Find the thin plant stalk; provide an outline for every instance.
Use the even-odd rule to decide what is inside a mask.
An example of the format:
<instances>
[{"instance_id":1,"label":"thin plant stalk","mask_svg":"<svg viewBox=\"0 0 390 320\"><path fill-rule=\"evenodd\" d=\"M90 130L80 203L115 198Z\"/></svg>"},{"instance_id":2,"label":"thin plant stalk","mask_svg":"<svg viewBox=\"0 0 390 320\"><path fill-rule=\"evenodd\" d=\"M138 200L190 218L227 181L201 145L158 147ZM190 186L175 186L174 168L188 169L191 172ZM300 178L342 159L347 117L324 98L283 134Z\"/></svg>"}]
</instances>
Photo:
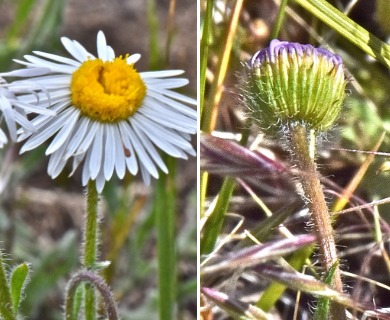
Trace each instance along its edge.
<instances>
[{"instance_id":1,"label":"thin plant stalk","mask_svg":"<svg viewBox=\"0 0 390 320\"><path fill-rule=\"evenodd\" d=\"M278 35L282 26L288 1L289 0L282 0L278 11L277 19L273 28L272 33L270 38L273 39L279 38L278 37Z\"/></svg>"},{"instance_id":2,"label":"thin plant stalk","mask_svg":"<svg viewBox=\"0 0 390 320\"><path fill-rule=\"evenodd\" d=\"M295 123L289 126L289 136L291 145L293 152L291 152L294 164L296 165L299 173L304 196L307 200L314 224L314 230L318 238L318 242L320 253L321 264L327 273L334 269L333 286L338 292L343 292L343 286L341 278L333 229L331 217L327 206L314 159L311 155L308 138L309 134L307 128L303 125ZM330 312L334 319L342 319L345 314L344 306L332 303Z\"/></svg>"},{"instance_id":3,"label":"thin plant stalk","mask_svg":"<svg viewBox=\"0 0 390 320\"><path fill-rule=\"evenodd\" d=\"M161 176L157 182L156 195L154 205L154 211L156 220L157 234L158 266L159 300L159 317L161 320L168 319L175 319L176 276L175 228L175 202L176 196L174 179L175 175L175 160L167 157L167 162L170 174Z\"/></svg>"},{"instance_id":4,"label":"thin plant stalk","mask_svg":"<svg viewBox=\"0 0 390 320\"><path fill-rule=\"evenodd\" d=\"M214 80L210 90L209 102L203 106L201 118L201 130L208 133L212 132L216 128L220 102L223 90L223 85L227 72L231 51L233 47L233 43L236 32L243 3L243 0L237 0L233 8L228 27L226 29L226 34L224 43L225 45L221 48L221 52L216 71Z\"/></svg>"},{"instance_id":5,"label":"thin plant stalk","mask_svg":"<svg viewBox=\"0 0 390 320\"><path fill-rule=\"evenodd\" d=\"M93 269L96 264L97 255L98 233L98 204L99 196L96 187L95 181L89 180L87 187L87 200L86 217L84 235L84 240L83 263L85 268L89 270ZM86 283L85 292L85 320L92 320L96 319L96 304L95 291L93 287Z\"/></svg>"},{"instance_id":6,"label":"thin plant stalk","mask_svg":"<svg viewBox=\"0 0 390 320\"><path fill-rule=\"evenodd\" d=\"M204 114L203 111L205 92L206 80L206 73L207 67L209 46L210 36L210 32L212 25L213 0L207 0L206 5L206 11L204 20L201 28L202 32L200 43L200 76L199 93L199 97L200 115Z\"/></svg>"}]
</instances>

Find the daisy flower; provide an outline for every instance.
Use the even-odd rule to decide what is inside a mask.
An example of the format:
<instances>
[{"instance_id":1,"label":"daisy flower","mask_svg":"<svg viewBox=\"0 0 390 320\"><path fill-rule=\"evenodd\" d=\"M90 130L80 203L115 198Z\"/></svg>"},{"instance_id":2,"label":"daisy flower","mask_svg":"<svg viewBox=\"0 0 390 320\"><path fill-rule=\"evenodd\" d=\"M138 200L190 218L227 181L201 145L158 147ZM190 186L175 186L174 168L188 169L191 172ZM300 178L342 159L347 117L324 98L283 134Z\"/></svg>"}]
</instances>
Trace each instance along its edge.
<instances>
[{"instance_id":1,"label":"daisy flower","mask_svg":"<svg viewBox=\"0 0 390 320\"><path fill-rule=\"evenodd\" d=\"M28 67L8 73L7 76L21 76L27 78L12 83L16 86L27 86L26 81L44 89L48 95L42 91L39 97L39 104L50 104L49 109L56 111L56 116L39 115L31 121L38 132L32 133L22 130L18 140L28 139L21 149L21 153L31 150L53 137L46 151L50 158L48 166L48 173L53 179L60 174L68 160L72 158L73 168L71 175L83 161L82 184L86 185L89 180L96 180L97 191L101 192L106 181L110 179L114 172L122 180L127 170L135 176L139 170L145 183L149 185L151 177L158 178L158 168L167 174L168 170L158 151L159 149L173 157L187 159L187 155L196 155L190 141L190 135L195 134L197 128L196 111L186 105L196 105L196 100L171 90L187 85L189 80L175 77L184 72L177 70L138 72L133 65L141 58L139 54L116 57L113 49L107 45L103 32L99 31L97 37L97 57L88 52L80 43L65 37L61 38L62 43L73 59L34 50L34 55L24 55L26 61L14 60ZM36 97L30 95L23 98L28 102Z\"/></svg>"},{"instance_id":2,"label":"daisy flower","mask_svg":"<svg viewBox=\"0 0 390 320\"><path fill-rule=\"evenodd\" d=\"M17 139L17 127L19 126L28 132L33 132L37 131L27 118L26 114L31 112L41 114L48 116L53 116L55 112L30 104L24 103L17 98L17 93L22 93L25 91L20 89L15 91L10 91L7 84L0 76L0 100L1 120L4 120L9 134L10 139L15 143ZM8 138L4 131L0 127L0 148L3 148L8 142Z\"/></svg>"}]
</instances>

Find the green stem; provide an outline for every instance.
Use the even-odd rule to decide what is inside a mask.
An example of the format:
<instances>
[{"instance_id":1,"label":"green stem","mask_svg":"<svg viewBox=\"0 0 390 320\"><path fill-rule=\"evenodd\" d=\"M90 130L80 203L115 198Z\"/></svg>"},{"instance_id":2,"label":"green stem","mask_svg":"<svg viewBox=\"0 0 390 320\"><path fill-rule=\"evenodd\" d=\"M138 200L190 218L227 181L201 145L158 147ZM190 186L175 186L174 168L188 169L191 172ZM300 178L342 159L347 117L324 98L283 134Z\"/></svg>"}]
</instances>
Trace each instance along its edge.
<instances>
[{"instance_id":1,"label":"green stem","mask_svg":"<svg viewBox=\"0 0 390 320\"><path fill-rule=\"evenodd\" d=\"M114 297L108 286L105 282L103 278L96 274L91 271L87 271L83 270L72 277L68 284L67 293L66 291L65 318L66 320L70 320L79 319L78 314L75 310L78 311L79 307L78 301L78 296L80 292L81 286L83 282L91 287L96 288L99 292L103 299L106 315L109 320L117 320L119 319Z\"/></svg>"},{"instance_id":2,"label":"green stem","mask_svg":"<svg viewBox=\"0 0 390 320\"><path fill-rule=\"evenodd\" d=\"M95 291L94 287L89 284L85 284L85 320L95 320L96 318L96 302Z\"/></svg>"},{"instance_id":3,"label":"green stem","mask_svg":"<svg viewBox=\"0 0 390 320\"><path fill-rule=\"evenodd\" d=\"M174 180L175 174L175 160L170 157L165 157L170 174L168 175L161 175L157 182L156 194L154 211L156 220L157 234L158 267L159 301L159 319L175 319L176 285L176 268L175 221L176 193Z\"/></svg>"},{"instance_id":4,"label":"green stem","mask_svg":"<svg viewBox=\"0 0 390 320\"><path fill-rule=\"evenodd\" d=\"M199 87L200 91L199 98L200 96L200 115L204 114L203 113L204 99L205 94L206 78L206 74L208 57L208 53L210 37L210 33L212 22L213 0L207 0L206 5L206 11L204 19L201 33L202 33L200 44L200 83Z\"/></svg>"},{"instance_id":5,"label":"green stem","mask_svg":"<svg viewBox=\"0 0 390 320\"><path fill-rule=\"evenodd\" d=\"M86 268L89 269L93 268L96 262L97 252L97 235L98 213L98 193L95 185L95 181L89 180L87 188L87 198L86 219L86 223L84 233L84 250L83 263Z\"/></svg>"},{"instance_id":6,"label":"green stem","mask_svg":"<svg viewBox=\"0 0 390 320\"><path fill-rule=\"evenodd\" d=\"M340 292L343 292L343 288L338 261L337 253L331 219L325 199L316 166L316 164L310 154L308 137L309 133L306 127L300 124L294 123L289 126L289 137L291 145L291 152L294 163L298 170L305 199L308 203L314 225L315 232L318 238L321 263L327 273L334 269L333 287ZM336 304L332 304L330 313L334 317L328 319L344 319L346 314L343 306Z\"/></svg>"},{"instance_id":7,"label":"green stem","mask_svg":"<svg viewBox=\"0 0 390 320\"><path fill-rule=\"evenodd\" d=\"M288 0L282 0L279 8L276 22L272 31L271 37L269 38L274 39L276 39L277 38L281 28L283 21L285 13L286 8L287 6Z\"/></svg>"},{"instance_id":8,"label":"green stem","mask_svg":"<svg viewBox=\"0 0 390 320\"><path fill-rule=\"evenodd\" d=\"M98 193L96 189L95 181L89 180L87 188L87 198L86 219L86 223L84 233L84 245L83 262L85 267L89 270L93 269L96 263L97 255L97 251L98 233L97 229L98 221ZM94 288L89 285L86 285L85 296L85 320L96 320L96 305L95 292Z\"/></svg>"}]
</instances>

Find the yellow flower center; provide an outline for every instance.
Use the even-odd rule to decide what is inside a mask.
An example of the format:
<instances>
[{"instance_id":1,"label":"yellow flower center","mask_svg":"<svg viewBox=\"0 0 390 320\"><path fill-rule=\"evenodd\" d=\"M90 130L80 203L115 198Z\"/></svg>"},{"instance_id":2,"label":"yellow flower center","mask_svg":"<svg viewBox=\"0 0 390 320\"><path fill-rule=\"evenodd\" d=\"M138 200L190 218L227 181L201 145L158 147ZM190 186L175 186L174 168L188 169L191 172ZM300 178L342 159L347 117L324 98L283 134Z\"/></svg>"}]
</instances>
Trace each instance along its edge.
<instances>
[{"instance_id":1,"label":"yellow flower center","mask_svg":"<svg viewBox=\"0 0 390 320\"><path fill-rule=\"evenodd\" d=\"M146 86L139 74L134 67L126 62L126 58L118 57L114 61L104 62L101 59L87 60L73 73L71 83L71 97L73 105L81 110L84 115L100 122L116 122L126 119L133 114L141 106L146 93Z\"/></svg>"}]
</instances>

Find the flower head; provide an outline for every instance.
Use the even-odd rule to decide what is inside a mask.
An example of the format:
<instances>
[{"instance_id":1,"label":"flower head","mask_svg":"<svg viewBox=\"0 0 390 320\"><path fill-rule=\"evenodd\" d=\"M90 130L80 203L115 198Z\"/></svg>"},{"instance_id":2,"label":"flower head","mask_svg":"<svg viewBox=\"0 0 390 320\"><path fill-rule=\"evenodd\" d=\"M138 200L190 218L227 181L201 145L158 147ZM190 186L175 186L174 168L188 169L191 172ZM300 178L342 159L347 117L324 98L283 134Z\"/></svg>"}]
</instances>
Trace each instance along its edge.
<instances>
[{"instance_id":1,"label":"flower head","mask_svg":"<svg viewBox=\"0 0 390 320\"><path fill-rule=\"evenodd\" d=\"M65 49L72 55L72 59L48 53L34 51L34 55L25 55L26 61L16 61L28 67L16 71L18 76L29 77L13 83L14 86L27 85L32 82L44 89L39 96L39 104L50 104L49 108L58 114L53 118L42 114L31 121L38 131L32 134L23 130L18 140L28 139L20 151L24 152L33 149L47 140L54 137L45 153L50 156L48 168L49 175L54 178L60 174L69 159L73 159L73 173L83 161L82 182L84 186L90 180L96 180L97 190L101 192L106 181L110 179L115 171L119 178L123 178L127 169L133 176L140 170L144 180L148 185L151 176L158 178L158 168L167 173L167 168L158 152L158 148L174 157L187 159L187 155L196 154L190 143L190 135L196 132L196 111L190 108L186 104L196 105L195 100L171 90L187 85L188 79L175 77L184 72L180 70L138 72L134 65L140 58L139 54L116 57L112 48L107 45L104 34L100 31L97 36L97 47L98 57L93 56L80 44L65 37L61 39ZM27 102L35 97L31 95L24 98ZM11 72L7 76L16 75Z\"/></svg>"},{"instance_id":2,"label":"flower head","mask_svg":"<svg viewBox=\"0 0 390 320\"><path fill-rule=\"evenodd\" d=\"M346 81L341 57L332 53L328 50L307 45L276 40L272 40L269 47L257 52L252 58L250 63L248 95L245 99L253 113L254 118L264 127L277 127L288 122L300 122L315 130L324 130L331 126L339 115L345 92Z\"/></svg>"}]
</instances>

